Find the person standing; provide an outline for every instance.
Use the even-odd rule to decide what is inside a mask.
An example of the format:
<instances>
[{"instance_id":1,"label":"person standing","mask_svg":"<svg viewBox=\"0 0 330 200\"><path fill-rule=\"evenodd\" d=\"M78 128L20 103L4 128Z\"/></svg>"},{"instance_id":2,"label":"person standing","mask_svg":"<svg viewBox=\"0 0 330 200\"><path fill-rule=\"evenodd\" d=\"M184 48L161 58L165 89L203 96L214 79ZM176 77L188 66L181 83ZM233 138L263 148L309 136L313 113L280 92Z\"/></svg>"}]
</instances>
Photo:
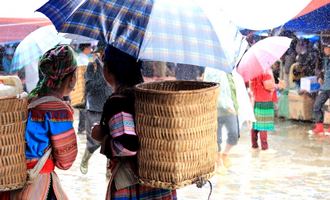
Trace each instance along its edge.
<instances>
[{"instance_id":1,"label":"person standing","mask_svg":"<svg viewBox=\"0 0 330 200\"><path fill-rule=\"evenodd\" d=\"M8 47L5 49L5 53L3 58L2 59L2 65L4 73L5 74L10 74L11 70L11 63L13 58L14 52L15 51L13 47Z\"/></svg>"},{"instance_id":2,"label":"person standing","mask_svg":"<svg viewBox=\"0 0 330 200\"><path fill-rule=\"evenodd\" d=\"M216 82L220 84L220 92L218 100L218 123L217 140L218 146L217 163L217 167L220 172L222 167L229 167L230 163L229 158L229 154L231 150L237 143L240 136L240 130L244 122L250 123L255 120L251 103L245 85L244 81L240 74L237 73L236 69L233 70L232 73L227 73L217 70L210 68L206 68L204 75L204 80L209 81ZM227 131L227 138L226 145L223 150L221 146L222 142L222 137L223 127L225 127Z\"/></svg>"},{"instance_id":3,"label":"person standing","mask_svg":"<svg viewBox=\"0 0 330 200\"><path fill-rule=\"evenodd\" d=\"M295 51L293 47L292 47L290 48L289 48L283 57L283 61L282 66L283 64L283 68L284 74L283 72L283 77L280 77L285 81L288 86L289 84L289 76L291 67L296 61L296 56L297 56Z\"/></svg>"},{"instance_id":4,"label":"person standing","mask_svg":"<svg viewBox=\"0 0 330 200\"><path fill-rule=\"evenodd\" d=\"M104 76L106 80L113 88L114 92L107 100L104 106L100 125L93 128L93 138L98 141L102 141L101 153L110 159L111 176L106 195L106 200L114 200L118 199L123 200L133 200L137 199L152 200L173 200L177 199L176 194L176 190L163 189L150 187L140 184L137 178L137 152L139 148L138 137L135 131L135 120L134 103L135 105L134 88L135 85L143 82L143 78L141 72L141 62L130 56L111 46L106 47L104 59Z\"/></svg>"},{"instance_id":5,"label":"person standing","mask_svg":"<svg viewBox=\"0 0 330 200\"><path fill-rule=\"evenodd\" d=\"M95 123L99 123L100 121L103 109L103 106L107 99L112 93L112 89L108 85L103 76L103 65L102 58L104 54L104 46L98 44L97 50L93 53L95 53L95 60L87 65L87 69L85 75L85 79L86 83L85 87L86 97L86 135L87 139L86 148L80 165L80 169L82 174L86 174L88 171L88 162L93 153L99 148L100 144L91 137L91 130Z\"/></svg>"},{"instance_id":6,"label":"person standing","mask_svg":"<svg viewBox=\"0 0 330 200\"><path fill-rule=\"evenodd\" d=\"M322 109L325 103L330 97L330 43L328 44L324 44L324 53L323 64L324 76L324 80L320 80L318 81L323 83L322 84L320 92L316 98L313 108L313 110L315 121L315 126L313 130L312 131L313 134L324 134L324 128L323 124L324 116L323 111ZM329 127L328 132L330 132L330 128Z\"/></svg>"},{"instance_id":7,"label":"person standing","mask_svg":"<svg viewBox=\"0 0 330 200\"><path fill-rule=\"evenodd\" d=\"M83 43L79 45L79 49L80 51L77 56L77 65L80 66L87 66L90 61L91 54L92 50L91 44L87 43ZM85 95L85 100L82 104L75 106L78 110L79 108L79 117L78 130L78 134L85 134L86 130L85 128L86 126L86 93Z\"/></svg>"},{"instance_id":8,"label":"person standing","mask_svg":"<svg viewBox=\"0 0 330 200\"><path fill-rule=\"evenodd\" d=\"M271 69L265 72L254 78L250 82L250 88L252 92L253 96L254 104L254 113L256 118L256 122L253 122L251 133L252 148L256 149L259 147L258 142L258 134L260 135L261 145L261 150L268 150L267 131L274 131L274 115L275 115L273 99L273 94L275 91L275 87L276 87Z\"/></svg>"},{"instance_id":9,"label":"person standing","mask_svg":"<svg viewBox=\"0 0 330 200\"><path fill-rule=\"evenodd\" d=\"M40 200L53 199L59 199L64 200L68 199L60 184L60 180L54 171L56 167L63 170L69 169L75 160L77 153L77 144L75 132L73 126L73 110L71 106L64 102L63 97L68 96L75 86L76 80L76 69L77 65L74 55L74 50L70 47L66 45L59 45L44 54L40 60L39 65L39 69L43 76L39 81L37 86L29 95L28 117L25 134L26 146L25 152L27 168L29 173L28 183L21 189L10 192L10 200L27 200L36 199Z\"/></svg>"}]
</instances>

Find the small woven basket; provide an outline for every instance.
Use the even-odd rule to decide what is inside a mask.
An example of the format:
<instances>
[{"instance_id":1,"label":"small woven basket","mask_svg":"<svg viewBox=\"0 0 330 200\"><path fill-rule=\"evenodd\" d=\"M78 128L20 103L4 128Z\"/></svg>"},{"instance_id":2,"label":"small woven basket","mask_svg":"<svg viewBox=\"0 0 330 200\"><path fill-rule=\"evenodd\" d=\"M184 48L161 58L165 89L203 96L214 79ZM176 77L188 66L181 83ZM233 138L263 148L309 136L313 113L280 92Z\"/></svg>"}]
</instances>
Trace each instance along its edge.
<instances>
[{"instance_id":1,"label":"small woven basket","mask_svg":"<svg viewBox=\"0 0 330 200\"><path fill-rule=\"evenodd\" d=\"M161 82L144 83L136 86L136 103L135 107L136 115L136 129L139 136L140 144L140 149L138 153L139 175L141 183L152 187L170 189L177 189L197 182L197 181L209 179L213 174L215 167L215 161L217 149L217 110L218 84L206 82L188 81L165 81Z\"/></svg>"},{"instance_id":2,"label":"small woven basket","mask_svg":"<svg viewBox=\"0 0 330 200\"><path fill-rule=\"evenodd\" d=\"M20 189L25 185L26 181L27 172L26 171L25 148L25 138L24 136L27 117L27 99L19 99L15 97L11 98L0 98L0 191L4 191Z\"/></svg>"}]
</instances>

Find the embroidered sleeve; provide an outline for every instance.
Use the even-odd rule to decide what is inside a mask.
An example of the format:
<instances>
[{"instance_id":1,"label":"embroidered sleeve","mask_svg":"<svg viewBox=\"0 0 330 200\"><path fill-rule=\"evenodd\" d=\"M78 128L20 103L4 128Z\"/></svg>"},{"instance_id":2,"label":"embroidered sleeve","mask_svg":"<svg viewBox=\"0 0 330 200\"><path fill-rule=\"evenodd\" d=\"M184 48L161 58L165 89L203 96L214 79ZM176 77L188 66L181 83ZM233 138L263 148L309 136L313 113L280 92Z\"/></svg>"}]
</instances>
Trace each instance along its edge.
<instances>
[{"instance_id":1,"label":"embroidered sleeve","mask_svg":"<svg viewBox=\"0 0 330 200\"><path fill-rule=\"evenodd\" d=\"M77 142L75 132L73 126L73 113L67 110L63 110L61 111L57 111L57 113L53 114L49 120L50 132L51 144L53 149L52 153L54 160L56 166L61 169L65 170L70 168L75 160L77 155Z\"/></svg>"},{"instance_id":2,"label":"embroidered sleeve","mask_svg":"<svg viewBox=\"0 0 330 200\"><path fill-rule=\"evenodd\" d=\"M136 155L137 151L137 146L138 141L137 140L137 136L135 130L135 126L134 119L131 113L121 112L112 117L109 121L110 134L113 139L112 140L111 145L112 155L115 156L132 156Z\"/></svg>"}]
</instances>

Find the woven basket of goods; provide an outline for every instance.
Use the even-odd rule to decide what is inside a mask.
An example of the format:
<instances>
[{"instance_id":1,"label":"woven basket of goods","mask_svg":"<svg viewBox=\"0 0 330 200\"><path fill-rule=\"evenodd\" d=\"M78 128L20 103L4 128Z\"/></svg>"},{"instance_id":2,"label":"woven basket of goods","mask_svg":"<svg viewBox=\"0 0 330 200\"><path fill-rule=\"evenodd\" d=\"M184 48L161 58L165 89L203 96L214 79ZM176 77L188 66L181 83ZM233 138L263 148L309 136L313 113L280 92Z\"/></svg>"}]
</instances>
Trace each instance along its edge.
<instances>
[{"instance_id":1,"label":"woven basket of goods","mask_svg":"<svg viewBox=\"0 0 330 200\"><path fill-rule=\"evenodd\" d=\"M85 66L78 66L77 69L77 79L75 87L73 91L72 91L70 96L71 100L71 105L74 106L79 106L83 104L84 104L85 100L85 80L84 75L86 71L87 67Z\"/></svg>"},{"instance_id":2,"label":"woven basket of goods","mask_svg":"<svg viewBox=\"0 0 330 200\"><path fill-rule=\"evenodd\" d=\"M217 149L217 102L219 85L215 83L192 81L165 81L161 82L142 83L136 86L136 103L135 107L136 115L136 130L138 134L140 142L140 149L138 153L139 175L141 183L153 187L171 189L181 188L187 185L193 184L201 180L207 180L212 176L215 168L215 161Z\"/></svg>"},{"instance_id":3,"label":"woven basket of goods","mask_svg":"<svg viewBox=\"0 0 330 200\"><path fill-rule=\"evenodd\" d=\"M26 178L27 174L26 172L25 149L25 140L24 136L27 117L27 98L20 98L16 96L6 96L9 94L14 95L18 89L20 93L22 88L15 87L14 84L15 78L9 77L0 77L0 191L16 190L23 187L26 182ZM14 83L11 85L9 84Z\"/></svg>"}]
</instances>

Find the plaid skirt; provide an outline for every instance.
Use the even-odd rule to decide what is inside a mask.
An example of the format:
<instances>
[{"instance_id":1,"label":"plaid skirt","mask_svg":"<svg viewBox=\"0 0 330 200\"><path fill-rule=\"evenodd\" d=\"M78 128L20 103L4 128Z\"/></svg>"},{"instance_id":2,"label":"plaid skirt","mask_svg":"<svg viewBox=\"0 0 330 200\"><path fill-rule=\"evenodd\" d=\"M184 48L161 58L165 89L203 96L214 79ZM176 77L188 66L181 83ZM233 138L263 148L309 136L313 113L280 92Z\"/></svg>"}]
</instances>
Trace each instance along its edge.
<instances>
[{"instance_id":1,"label":"plaid skirt","mask_svg":"<svg viewBox=\"0 0 330 200\"><path fill-rule=\"evenodd\" d=\"M253 128L254 130L263 131L273 131L274 129L274 106L273 102L255 102L254 109L254 113L256 118L256 122L253 123Z\"/></svg>"},{"instance_id":2,"label":"plaid skirt","mask_svg":"<svg viewBox=\"0 0 330 200\"><path fill-rule=\"evenodd\" d=\"M177 200L176 191L177 190L169 190L165 189L153 188L150 187L137 184L120 190L114 191L111 192L111 199L114 200Z\"/></svg>"}]
</instances>

